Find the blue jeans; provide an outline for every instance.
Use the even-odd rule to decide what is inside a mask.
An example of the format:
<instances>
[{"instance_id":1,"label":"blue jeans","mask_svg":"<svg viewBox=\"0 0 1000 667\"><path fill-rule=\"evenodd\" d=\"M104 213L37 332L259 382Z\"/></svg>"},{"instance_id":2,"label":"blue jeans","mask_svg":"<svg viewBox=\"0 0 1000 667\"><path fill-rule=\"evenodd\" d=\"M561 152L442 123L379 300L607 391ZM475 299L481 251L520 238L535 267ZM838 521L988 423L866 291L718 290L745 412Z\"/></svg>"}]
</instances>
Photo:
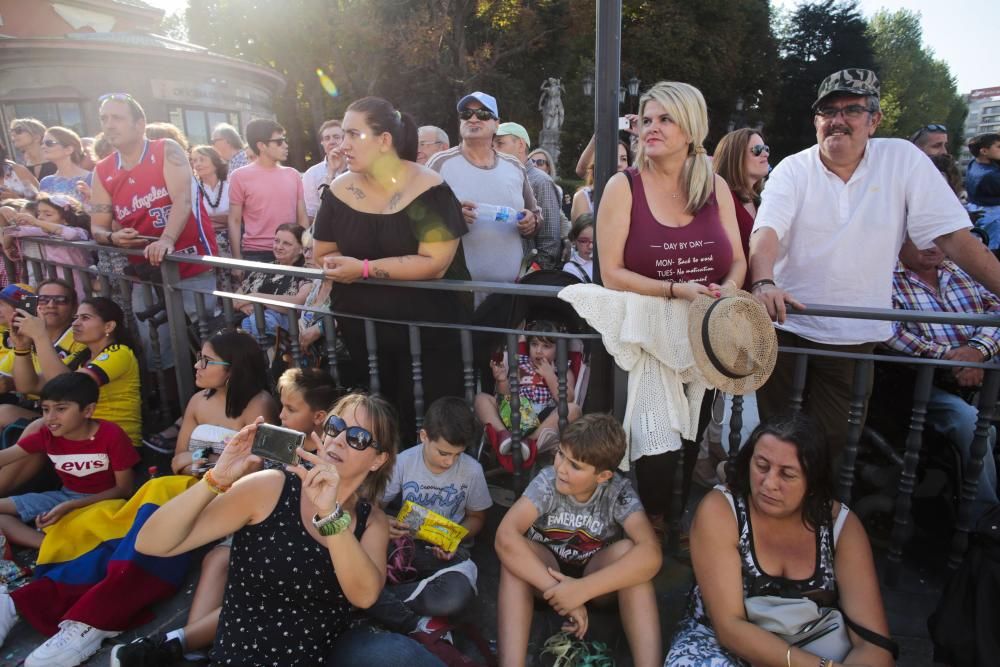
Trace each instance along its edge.
<instances>
[{"instance_id":1,"label":"blue jeans","mask_svg":"<svg viewBox=\"0 0 1000 667\"><path fill-rule=\"evenodd\" d=\"M963 466L968 462L977 422L977 408L967 403L960 397L935 386L932 390L928 406L927 421L959 449ZM997 473L994 452L997 437L995 427L991 426L987 452L983 460L983 467L977 488L976 501L994 504L998 502L997 487Z\"/></svg>"},{"instance_id":2,"label":"blue jeans","mask_svg":"<svg viewBox=\"0 0 1000 667\"><path fill-rule=\"evenodd\" d=\"M264 312L265 330L263 335L271 341L275 338L279 327L287 330L288 326L288 315L266 308L265 307ZM255 315L249 315L242 320L241 328L254 336L258 336L257 321Z\"/></svg>"},{"instance_id":3,"label":"blue jeans","mask_svg":"<svg viewBox=\"0 0 1000 667\"><path fill-rule=\"evenodd\" d=\"M367 626L361 626L346 632L337 639L328 662L329 667L369 667L373 665L380 667L445 667L441 661L416 641L404 635L386 631L379 631Z\"/></svg>"}]
</instances>

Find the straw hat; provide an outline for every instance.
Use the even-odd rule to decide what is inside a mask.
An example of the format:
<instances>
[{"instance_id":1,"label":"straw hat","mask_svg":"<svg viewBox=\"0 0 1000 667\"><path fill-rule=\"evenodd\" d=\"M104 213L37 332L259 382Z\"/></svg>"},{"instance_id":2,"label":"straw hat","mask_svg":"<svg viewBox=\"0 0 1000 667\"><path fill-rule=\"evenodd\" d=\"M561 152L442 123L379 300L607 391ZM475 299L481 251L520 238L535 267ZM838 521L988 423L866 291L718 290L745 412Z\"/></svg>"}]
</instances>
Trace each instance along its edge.
<instances>
[{"instance_id":1,"label":"straw hat","mask_svg":"<svg viewBox=\"0 0 1000 667\"><path fill-rule=\"evenodd\" d=\"M717 299L704 295L698 296L690 306L688 332L695 364L710 385L726 393L742 395L752 392L764 384L774 369L777 355L777 337L770 319L764 307L745 291L738 290Z\"/></svg>"}]
</instances>

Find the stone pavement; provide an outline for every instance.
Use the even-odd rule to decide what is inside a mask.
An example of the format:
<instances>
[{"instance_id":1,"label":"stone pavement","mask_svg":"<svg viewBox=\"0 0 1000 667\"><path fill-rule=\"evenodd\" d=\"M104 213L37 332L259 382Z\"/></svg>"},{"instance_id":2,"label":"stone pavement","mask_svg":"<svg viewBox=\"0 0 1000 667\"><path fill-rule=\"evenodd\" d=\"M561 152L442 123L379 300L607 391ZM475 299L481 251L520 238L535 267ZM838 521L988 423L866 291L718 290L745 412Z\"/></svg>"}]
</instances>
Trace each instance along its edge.
<instances>
[{"instance_id":1,"label":"stone pavement","mask_svg":"<svg viewBox=\"0 0 1000 667\"><path fill-rule=\"evenodd\" d=\"M934 557L927 558L927 545L917 544L909 549L897 590L882 588L893 636L901 645L900 667L932 667L931 645L927 637L926 619L935 605L943 584L942 568ZM487 525L473 552L480 574L479 585L480 595L467 617L488 641L496 638L496 594L499 577L499 564L492 548L493 536L503 513L504 507L496 505L489 511ZM689 566L668 556L655 582L660 611L660 617L665 646L684 610L693 575ZM181 593L156 607L153 622L123 634L115 641L127 641L145 634L173 629L183 624L198 575L192 571ZM612 649L618 667L629 667L631 663L623 631L613 609L592 611L590 639L606 643ZM16 667L43 638L24 623L18 623L0 650L0 667ZM551 660L537 657L545 638L558 631L561 621L555 613L539 607L536 611L529 650L529 665L551 665ZM86 665L108 666L110 648L114 642L109 641ZM472 655L476 654L460 637L458 645ZM876 553L880 571L884 570L884 554Z\"/></svg>"}]
</instances>

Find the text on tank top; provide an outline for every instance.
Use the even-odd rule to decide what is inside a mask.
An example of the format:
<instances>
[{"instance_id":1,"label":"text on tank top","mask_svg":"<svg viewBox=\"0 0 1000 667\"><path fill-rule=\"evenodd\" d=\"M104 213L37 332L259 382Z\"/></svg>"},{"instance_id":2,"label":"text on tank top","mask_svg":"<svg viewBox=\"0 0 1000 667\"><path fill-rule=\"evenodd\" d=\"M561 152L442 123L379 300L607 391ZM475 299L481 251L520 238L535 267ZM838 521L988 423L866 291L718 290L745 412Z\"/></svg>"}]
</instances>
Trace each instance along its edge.
<instances>
[{"instance_id":1,"label":"text on tank top","mask_svg":"<svg viewBox=\"0 0 1000 667\"><path fill-rule=\"evenodd\" d=\"M112 201L114 220L124 228L134 228L140 235L160 237L165 229L172 205L163 172L164 162L165 140L146 140L140 159L135 166L127 170L122 168L120 155L117 151L98 163L95 168L96 174ZM213 255L218 253L210 220L200 199L192 203L192 212L175 243L175 253L198 255ZM181 264L179 268L182 279L211 269L206 266L191 264ZM130 263L145 263L145 259L140 256L129 256Z\"/></svg>"},{"instance_id":2,"label":"text on tank top","mask_svg":"<svg viewBox=\"0 0 1000 667\"><path fill-rule=\"evenodd\" d=\"M707 284L721 284L731 268L733 257L733 250L721 221L718 203L714 192L690 222L682 227L669 227L662 224L654 217L649 207L641 177L635 167L625 170L633 192L629 231L623 255L625 269L652 279Z\"/></svg>"}]
</instances>

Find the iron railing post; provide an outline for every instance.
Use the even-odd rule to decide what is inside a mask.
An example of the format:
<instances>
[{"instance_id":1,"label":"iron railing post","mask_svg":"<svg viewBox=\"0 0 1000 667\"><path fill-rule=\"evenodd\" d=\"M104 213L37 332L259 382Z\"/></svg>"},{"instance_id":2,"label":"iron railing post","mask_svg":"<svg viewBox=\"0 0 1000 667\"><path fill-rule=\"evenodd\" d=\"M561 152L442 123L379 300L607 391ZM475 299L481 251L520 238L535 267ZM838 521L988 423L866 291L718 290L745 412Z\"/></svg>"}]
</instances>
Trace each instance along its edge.
<instances>
[{"instance_id":1,"label":"iron railing post","mask_svg":"<svg viewBox=\"0 0 1000 667\"><path fill-rule=\"evenodd\" d=\"M847 418L848 424L845 447L842 454L838 490L838 498L844 503L850 503L854 480L856 458L862 429L865 401L869 385L868 381L872 369L871 362L867 360L859 360L854 363L854 373L851 399Z\"/></svg>"},{"instance_id":2,"label":"iron railing post","mask_svg":"<svg viewBox=\"0 0 1000 667\"><path fill-rule=\"evenodd\" d=\"M179 263L167 256L160 266L163 281L164 297L168 321L167 323L171 340L175 362L174 369L180 405L184 406L194 391L194 378L192 365L187 361L188 342L185 311L182 290L177 286L180 281Z\"/></svg>"}]
</instances>

